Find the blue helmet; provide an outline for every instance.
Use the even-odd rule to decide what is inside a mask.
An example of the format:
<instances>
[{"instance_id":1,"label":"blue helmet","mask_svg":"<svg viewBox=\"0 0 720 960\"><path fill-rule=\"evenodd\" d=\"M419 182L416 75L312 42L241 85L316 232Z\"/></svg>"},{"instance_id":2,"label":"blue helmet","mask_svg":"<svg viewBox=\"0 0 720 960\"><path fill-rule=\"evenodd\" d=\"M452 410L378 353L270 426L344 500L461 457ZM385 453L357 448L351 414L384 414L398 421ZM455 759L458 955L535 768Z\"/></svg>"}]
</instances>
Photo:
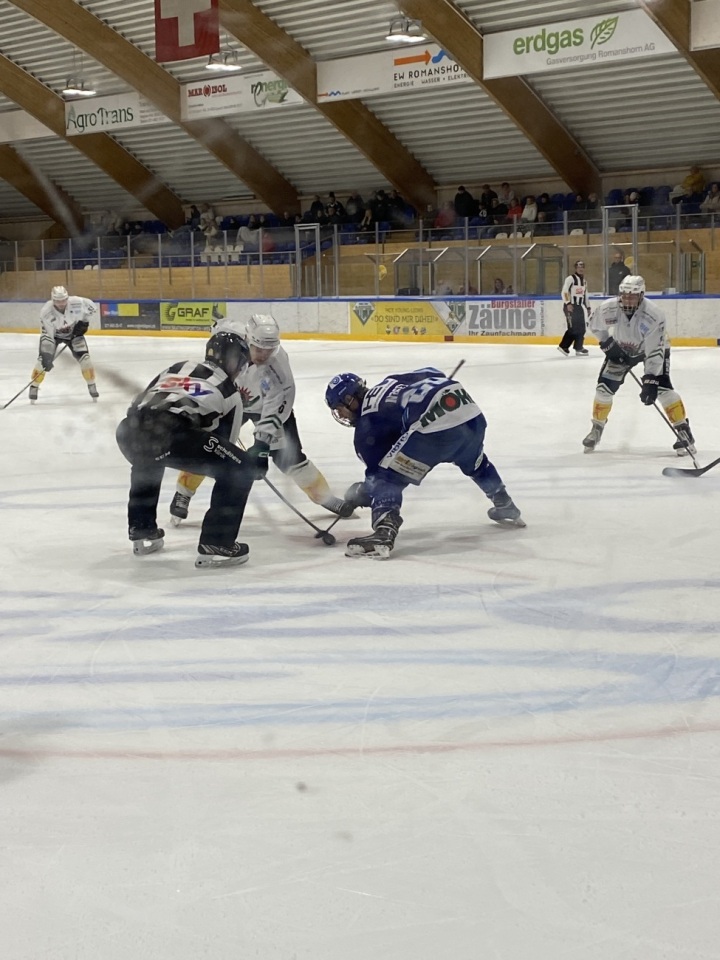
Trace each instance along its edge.
<instances>
[{"instance_id":1,"label":"blue helmet","mask_svg":"<svg viewBox=\"0 0 720 960\"><path fill-rule=\"evenodd\" d=\"M331 409L336 420L344 425L353 426L359 414L360 406L367 391L366 383L361 377L353 373L342 373L333 377L326 388L325 399L327 405ZM352 412L356 414L352 420L338 415L337 408L341 406L349 409L354 399L357 400L357 410Z\"/></svg>"}]
</instances>

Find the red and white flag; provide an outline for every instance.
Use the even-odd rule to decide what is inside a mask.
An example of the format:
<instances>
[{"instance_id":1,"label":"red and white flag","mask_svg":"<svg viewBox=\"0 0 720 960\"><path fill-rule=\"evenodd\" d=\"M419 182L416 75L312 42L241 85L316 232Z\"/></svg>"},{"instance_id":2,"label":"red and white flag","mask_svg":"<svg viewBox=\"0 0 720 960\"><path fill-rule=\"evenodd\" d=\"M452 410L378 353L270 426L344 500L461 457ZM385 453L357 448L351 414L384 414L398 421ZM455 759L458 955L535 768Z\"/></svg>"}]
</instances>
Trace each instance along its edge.
<instances>
[{"instance_id":1,"label":"red and white flag","mask_svg":"<svg viewBox=\"0 0 720 960\"><path fill-rule=\"evenodd\" d=\"M155 0L156 61L160 63L189 59L220 52L218 0Z\"/></svg>"}]
</instances>

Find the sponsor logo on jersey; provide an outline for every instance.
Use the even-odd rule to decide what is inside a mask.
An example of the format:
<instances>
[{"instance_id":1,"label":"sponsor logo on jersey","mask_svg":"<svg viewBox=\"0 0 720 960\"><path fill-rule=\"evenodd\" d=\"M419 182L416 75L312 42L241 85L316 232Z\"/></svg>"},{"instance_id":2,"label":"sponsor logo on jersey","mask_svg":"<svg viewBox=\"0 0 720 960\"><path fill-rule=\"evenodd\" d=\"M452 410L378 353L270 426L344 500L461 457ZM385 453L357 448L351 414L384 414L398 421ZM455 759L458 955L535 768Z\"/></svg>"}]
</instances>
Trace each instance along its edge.
<instances>
[{"instance_id":1,"label":"sponsor logo on jersey","mask_svg":"<svg viewBox=\"0 0 720 960\"><path fill-rule=\"evenodd\" d=\"M193 397L204 396L213 393L212 389L204 386L202 381L198 381L187 377L176 377L170 376L157 386L159 390L167 390L171 391L180 389L183 390Z\"/></svg>"},{"instance_id":2,"label":"sponsor logo on jersey","mask_svg":"<svg viewBox=\"0 0 720 960\"><path fill-rule=\"evenodd\" d=\"M216 436L210 436L206 444L203 445L203 449L222 459L229 459L243 466L243 461L236 456L233 451L222 445Z\"/></svg>"},{"instance_id":3,"label":"sponsor logo on jersey","mask_svg":"<svg viewBox=\"0 0 720 960\"><path fill-rule=\"evenodd\" d=\"M464 405L473 403L473 400L464 388L460 387L443 393L426 412L420 420L420 424L423 428L449 413L454 412Z\"/></svg>"}]
</instances>

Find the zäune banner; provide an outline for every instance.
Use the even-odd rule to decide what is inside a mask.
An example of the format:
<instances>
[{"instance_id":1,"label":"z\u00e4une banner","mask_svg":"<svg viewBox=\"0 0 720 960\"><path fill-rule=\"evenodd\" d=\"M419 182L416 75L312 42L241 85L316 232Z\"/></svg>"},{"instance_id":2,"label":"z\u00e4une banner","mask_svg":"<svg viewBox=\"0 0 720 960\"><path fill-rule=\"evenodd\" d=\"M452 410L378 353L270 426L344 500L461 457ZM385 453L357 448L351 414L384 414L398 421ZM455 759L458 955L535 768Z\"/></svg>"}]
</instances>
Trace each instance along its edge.
<instances>
[{"instance_id":1,"label":"z\u00e4une banner","mask_svg":"<svg viewBox=\"0 0 720 960\"><path fill-rule=\"evenodd\" d=\"M520 337L527 338L538 337L544 335L545 319L544 315L545 301L515 297L507 299L493 298L467 302L462 323L455 330L455 337L483 338L504 337Z\"/></svg>"},{"instance_id":2,"label":"z\u00e4une banner","mask_svg":"<svg viewBox=\"0 0 720 960\"><path fill-rule=\"evenodd\" d=\"M197 302L165 301L160 304L160 318L162 330L195 330L208 331L215 320L224 319L227 315L227 304L218 302Z\"/></svg>"},{"instance_id":3,"label":"z\u00e4une banner","mask_svg":"<svg viewBox=\"0 0 720 960\"><path fill-rule=\"evenodd\" d=\"M483 43L483 79L528 75L566 68L607 63L622 63L639 58L677 52L676 47L643 10L630 10L612 15L591 17L485 35Z\"/></svg>"},{"instance_id":4,"label":"z\u00e4une banner","mask_svg":"<svg viewBox=\"0 0 720 960\"><path fill-rule=\"evenodd\" d=\"M100 322L102 330L160 330L160 316L159 303L154 301L126 302L107 301L100 303Z\"/></svg>"}]
</instances>

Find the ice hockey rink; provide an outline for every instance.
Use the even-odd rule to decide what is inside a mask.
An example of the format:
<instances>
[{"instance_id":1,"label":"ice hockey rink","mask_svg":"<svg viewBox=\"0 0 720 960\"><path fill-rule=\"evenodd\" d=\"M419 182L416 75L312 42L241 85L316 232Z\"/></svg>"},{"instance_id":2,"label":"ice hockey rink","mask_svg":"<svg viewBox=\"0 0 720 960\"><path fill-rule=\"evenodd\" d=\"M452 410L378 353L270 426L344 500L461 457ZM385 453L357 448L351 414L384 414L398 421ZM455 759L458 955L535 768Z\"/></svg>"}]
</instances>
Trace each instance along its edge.
<instances>
[{"instance_id":1,"label":"ice hockey rink","mask_svg":"<svg viewBox=\"0 0 720 960\"><path fill-rule=\"evenodd\" d=\"M719 948L720 627L720 466L699 479L664 478L663 466L692 466L673 454L671 432L630 381L621 390L597 453L582 454L601 354L564 360L552 346L287 342L298 385L296 411L305 449L339 493L363 475L349 431L334 422L322 399L330 376L349 369L375 382L391 372L433 364L447 371L464 358L460 379L489 417L486 447L528 523L526 529L500 528L485 517L489 502L458 470L444 464L405 496L403 527L390 562L345 559L343 540L369 530L368 515L337 523L338 544L328 547L261 482L254 487L240 534L252 550L248 565L220 571L195 570L195 546L211 483L201 486L185 525L165 525L176 474L167 472L160 517L167 545L158 555L134 558L126 533L127 468L113 436L132 394L171 361L203 356L203 340L91 337L101 399L93 405L74 361L61 355L32 407L24 395L1 413L1 551L0 910L4 960L481 960L718 960ZM674 349L672 377L687 406L702 465L720 455L717 351ZM0 404L30 378L38 340L20 334L1 337ZM333 521L271 467L268 477L315 523Z\"/></svg>"}]
</instances>

